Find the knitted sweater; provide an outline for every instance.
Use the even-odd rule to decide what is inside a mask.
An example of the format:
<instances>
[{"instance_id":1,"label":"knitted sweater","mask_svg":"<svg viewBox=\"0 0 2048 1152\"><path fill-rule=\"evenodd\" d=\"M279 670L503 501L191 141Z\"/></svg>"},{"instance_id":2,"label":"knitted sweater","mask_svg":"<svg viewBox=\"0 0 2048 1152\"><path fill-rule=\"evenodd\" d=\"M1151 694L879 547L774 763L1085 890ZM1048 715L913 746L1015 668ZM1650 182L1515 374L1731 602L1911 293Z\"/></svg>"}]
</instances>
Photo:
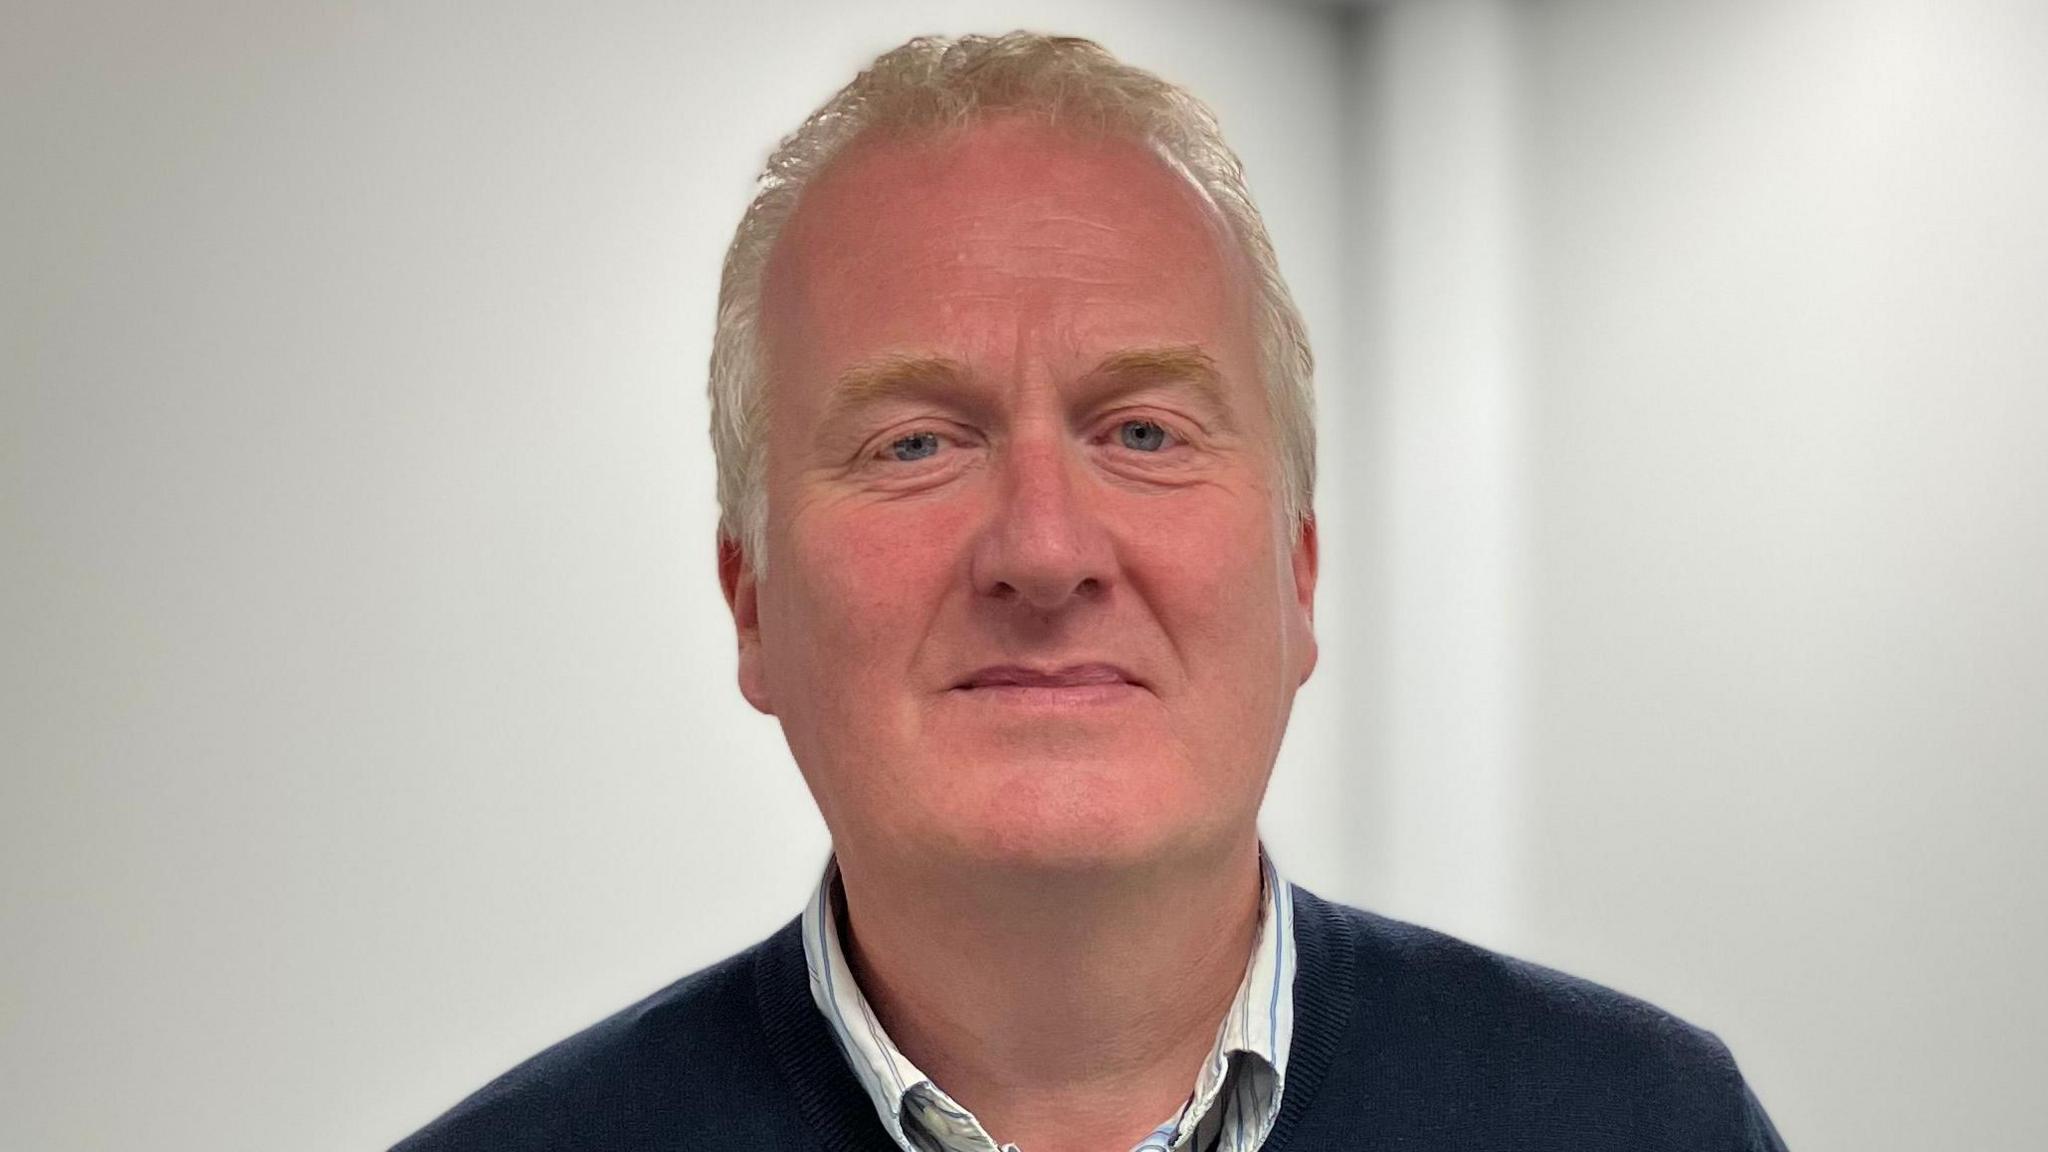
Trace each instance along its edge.
<instances>
[{"instance_id":1,"label":"knitted sweater","mask_svg":"<svg viewBox=\"0 0 2048 1152\"><path fill-rule=\"evenodd\" d=\"M1296 888L1295 1024L1282 1108L1263 1152L1400 1149L1404 1152L1783 1152L1783 1144L1719 1039L1638 1000L1426 930L1327 902ZM653 1152L896 1152L810 996L799 926L792 922L763 943L688 977L542 1053L495 1080L396 1148L396 1152Z\"/></svg>"}]
</instances>

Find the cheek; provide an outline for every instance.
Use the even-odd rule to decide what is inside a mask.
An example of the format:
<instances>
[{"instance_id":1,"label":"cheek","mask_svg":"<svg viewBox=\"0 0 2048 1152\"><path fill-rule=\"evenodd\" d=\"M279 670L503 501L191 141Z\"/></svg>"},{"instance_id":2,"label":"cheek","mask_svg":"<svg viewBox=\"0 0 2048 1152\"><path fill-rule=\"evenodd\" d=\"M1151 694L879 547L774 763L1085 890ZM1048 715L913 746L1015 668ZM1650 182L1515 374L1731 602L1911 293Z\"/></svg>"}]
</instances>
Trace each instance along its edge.
<instances>
[{"instance_id":1,"label":"cheek","mask_svg":"<svg viewBox=\"0 0 2048 1152\"><path fill-rule=\"evenodd\" d=\"M787 580L771 599L775 620L764 614L763 637L805 672L807 693L829 693L881 677L900 682L918 643L949 592L955 574L946 510L905 505L880 508L837 506L800 509L787 525L778 561Z\"/></svg>"},{"instance_id":2,"label":"cheek","mask_svg":"<svg viewBox=\"0 0 2048 1152\"><path fill-rule=\"evenodd\" d=\"M1234 496L1230 499L1155 506L1128 521L1125 539L1132 542L1131 576L1159 616L1161 625L1187 647L1187 658L1236 663L1235 668L1209 669L1243 678L1249 670L1241 661L1258 658L1263 647L1278 647L1283 641L1286 607L1292 600L1291 573L1280 551L1263 500Z\"/></svg>"}]
</instances>

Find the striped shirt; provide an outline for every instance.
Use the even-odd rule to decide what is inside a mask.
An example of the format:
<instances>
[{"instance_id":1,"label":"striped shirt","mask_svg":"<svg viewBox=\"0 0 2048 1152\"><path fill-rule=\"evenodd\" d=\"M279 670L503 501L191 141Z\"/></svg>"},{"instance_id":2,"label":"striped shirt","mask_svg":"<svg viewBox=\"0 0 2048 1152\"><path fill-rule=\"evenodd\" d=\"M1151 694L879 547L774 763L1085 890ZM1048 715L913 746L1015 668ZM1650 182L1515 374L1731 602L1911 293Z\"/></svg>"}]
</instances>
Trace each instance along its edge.
<instances>
[{"instance_id":1,"label":"striped shirt","mask_svg":"<svg viewBox=\"0 0 2048 1152\"><path fill-rule=\"evenodd\" d=\"M1252 1152L1260 1146L1279 1113L1293 1025L1293 987L1296 967L1292 891L1262 851L1262 912L1247 971L1187 1101L1133 1148L1132 1152ZM903 1152L1018 1152L1014 1145L998 1145L971 1113L953 1099L897 1049L854 980L840 941L837 906L838 872L836 859L830 860L803 917L803 943L812 996L890 1136Z\"/></svg>"}]
</instances>

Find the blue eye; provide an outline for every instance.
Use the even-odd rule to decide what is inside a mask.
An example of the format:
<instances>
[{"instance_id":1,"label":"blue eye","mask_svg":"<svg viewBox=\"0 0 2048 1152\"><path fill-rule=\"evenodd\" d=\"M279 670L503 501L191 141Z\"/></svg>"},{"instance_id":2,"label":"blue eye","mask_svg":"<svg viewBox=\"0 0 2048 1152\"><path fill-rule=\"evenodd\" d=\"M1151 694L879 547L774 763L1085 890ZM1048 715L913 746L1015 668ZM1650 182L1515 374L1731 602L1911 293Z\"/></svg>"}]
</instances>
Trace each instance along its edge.
<instances>
[{"instance_id":1,"label":"blue eye","mask_svg":"<svg viewBox=\"0 0 2048 1152\"><path fill-rule=\"evenodd\" d=\"M1130 420L1122 423L1118 428L1120 441L1124 447L1137 451L1150 453L1159 451L1165 446L1167 434L1163 427L1149 420Z\"/></svg>"},{"instance_id":2,"label":"blue eye","mask_svg":"<svg viewBox=\"0 0 2048 1152\"><path fill-rule=\"evenodd\" d=\"M910 462L925 459L935 454L938 450L940 441L936 433L925 431L920 431L893 441L890 446L891 455L898 461Z\"/></svg>"}]
</instances>

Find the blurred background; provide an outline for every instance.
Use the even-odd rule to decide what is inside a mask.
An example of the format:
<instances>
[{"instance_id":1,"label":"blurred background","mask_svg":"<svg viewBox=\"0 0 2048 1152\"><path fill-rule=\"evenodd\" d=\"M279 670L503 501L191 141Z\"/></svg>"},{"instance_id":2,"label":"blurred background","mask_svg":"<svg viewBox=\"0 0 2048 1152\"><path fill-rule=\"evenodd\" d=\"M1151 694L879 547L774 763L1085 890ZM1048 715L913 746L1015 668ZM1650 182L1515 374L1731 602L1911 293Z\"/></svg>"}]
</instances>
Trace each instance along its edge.
<instances>
[{"instance_id":1,"label":"blurred background","mask_svg":"<svg viewBox=\"0 0 2048 1152\"><path fill-rule=\"evenodd\" d=\"M827 840L774 725L743 705L713 566L714 503L703 382L721 253L770 145L873 54L914 33L1035 28L1088 35L1210 100L1244 159L1320 354L1324 664L1301 697L1263 825L1281 867L1312 889L1616 985L1720 1033L1796 1150L2043 1149L2048 928L2048 5L2034 0L1282 3L1112 0L537 4L7 3L0 70L0 1149L384 1148L520 1057L783 924L815 881Z\"/></svg>"}]
</instances>

